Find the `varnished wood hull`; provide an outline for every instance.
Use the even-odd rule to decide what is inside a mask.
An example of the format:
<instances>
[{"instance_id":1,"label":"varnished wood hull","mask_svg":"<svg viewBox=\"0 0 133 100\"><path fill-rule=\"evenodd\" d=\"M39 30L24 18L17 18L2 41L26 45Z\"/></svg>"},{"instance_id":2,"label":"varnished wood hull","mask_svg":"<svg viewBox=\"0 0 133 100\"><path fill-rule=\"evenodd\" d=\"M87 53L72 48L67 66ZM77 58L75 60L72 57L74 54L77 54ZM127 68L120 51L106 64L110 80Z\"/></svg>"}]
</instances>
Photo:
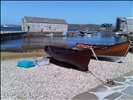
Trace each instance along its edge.
<instances>
[{"instance_id":1,"label":"varnished wood hull","mask_svg":"<svg viewBox=\"0 0 133 100\"><path fill-rule=\"evenodd\" d=\"M77 46L81 48L88 48L92 47L93 48L96 55L99 59L101 59L114 62L119 62L123 60L123 58L125 58L129 50L131 42L130 44L130 41L128 41L126 42L114 45L104 45L102 50L101 46L96 45L98 46L92 46L88 44L85 44L77 43Z\"/></svg>"},{"instance_id":2,"label":"varnished wood hull","mask_svg":"<svg viewBox=\"0 0 133 100\"><path fill-rule=\"evenodd\" d=\"M90 61L90 59L92 55L92 53L90 49L86 50L79 50L67 49L59 47L51 46L46 46L44 49L45 52L55 59L59 61L68 63L74 65L78 67L78 69L83 71L88 70L88 65Z\"/></svg>"}]
</instances>

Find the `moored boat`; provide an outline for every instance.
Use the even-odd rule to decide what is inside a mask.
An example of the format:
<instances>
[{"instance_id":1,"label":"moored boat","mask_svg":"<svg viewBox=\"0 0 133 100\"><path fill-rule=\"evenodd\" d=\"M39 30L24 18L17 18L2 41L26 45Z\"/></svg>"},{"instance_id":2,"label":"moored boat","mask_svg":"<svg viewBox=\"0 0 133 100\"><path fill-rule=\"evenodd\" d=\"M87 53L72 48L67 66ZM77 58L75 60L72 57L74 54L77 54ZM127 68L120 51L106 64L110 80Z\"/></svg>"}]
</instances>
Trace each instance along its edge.
<instances>
[{"instance_id":1,"label":"moored boat","mask_svg":"<svg viewBox=\"0 0 133 100\"><path fill-rule=\"evenodd\" d=\"M87 36L91 35L91 31L78 31L78 35L83 36Z\"/></svg>"},{"instance_id":2,"label":"moored boat","mask_svg":"<svg viewBox=\"0 0 133 100\"><path fill-rule=\"evenodd\" d=\"M76 46L83 49L89 48L93 48L94 51L99 60L104 60L114 62L121 62L126 56L129 50L131 42L130 41L126 41L126 42L113 45L93 45L87 44L77 43ZM92 55L93 57L96 55Z\"/></svg>"},{"instance_id":3,"label":"moored boat","mask_svg":"<svg viewBox=\"0 0 133 100\"><path fill-rule=\"evenodd\" d=\"M53 33L49 33L51 34L47 34L44 36L53 36Z\"/></svg>"},{"instance_id":4,"label":"moored boat","mask_svg":"<svg viewBox=\"0 0 133 100\"><path fill-rule=\"evenodd\" d=\"M44 51L52 57L50 58L53 58L59 61L64 62L71 64L75 66L80 70L83 71L87 71L88 69L88 65L90 61L90 59L92 55L92 51L89 49L87 49L83 50L85 49L80 49L76 50L71 48L72 49L68 48L70 49L66 48L53 46L45 46Z\"/></svg>"},{"instance_id":5,"label":"moored boat","mask_svg":"<svg viewBox=\"0 0 133 100\"><path fill-rule=\"evenodd\" d=\"M61 37L67 37L68 35L68 34L64 32L64 33L61 34Z\"/></svg>"}]
</instances>

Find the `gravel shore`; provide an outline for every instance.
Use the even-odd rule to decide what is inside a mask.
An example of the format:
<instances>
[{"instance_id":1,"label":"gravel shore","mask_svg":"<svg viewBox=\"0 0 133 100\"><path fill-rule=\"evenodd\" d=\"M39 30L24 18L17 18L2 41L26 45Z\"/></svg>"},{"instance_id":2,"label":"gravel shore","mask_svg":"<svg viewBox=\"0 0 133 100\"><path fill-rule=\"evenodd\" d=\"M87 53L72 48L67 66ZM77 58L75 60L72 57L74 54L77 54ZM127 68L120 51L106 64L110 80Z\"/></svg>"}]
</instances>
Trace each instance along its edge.
<instances>
[{"instance_id":1,"label":"gravel shore","mask_svg":"<svg viewBox=\"0 0 133 100\"><path fill-rule=\"evenodd\" d=\"M129 53L128 54L121 64L120 63L101 61L91 60L88 66L90 71L93 73L79 71L74 69L61 67L51 63L49 64L51 65L41 66L40 67L36 66L31 68L26 68L28 69L17 67L17 62L25 59L34 61L38 58L34 57L26 58L6 59L1 59L1 99L3 100L7 99L8 100L31 100L52 99L70 99L74 97L74 96L78 94L86 91L99 85L103 84L102 80L104 83L106 79L112 79L118 67L119 69L115 77L115 78L133 70L133 54Z\"/></svg>"}]
</instances>

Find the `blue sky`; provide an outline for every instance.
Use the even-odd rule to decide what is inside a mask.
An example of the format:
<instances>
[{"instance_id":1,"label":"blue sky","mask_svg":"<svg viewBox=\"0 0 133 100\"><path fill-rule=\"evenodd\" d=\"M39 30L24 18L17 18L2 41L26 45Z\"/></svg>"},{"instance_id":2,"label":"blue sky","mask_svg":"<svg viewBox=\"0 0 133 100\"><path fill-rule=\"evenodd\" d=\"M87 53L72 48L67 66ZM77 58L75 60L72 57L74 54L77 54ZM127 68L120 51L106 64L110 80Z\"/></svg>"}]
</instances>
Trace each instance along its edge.
<instances>
[{"instance_id":1,"label":"blue sky","mask_svg":"<svg viewBox=\"0 0 133 100\"><path fill-rule=\"evenodd\" d=\"M20 25L21 23L21 18L23 18L23 16L31 16L36 17L53 18L64 19L66 20L68 24L95 24L110 23L115 24L117 16L118 17L133 17L133 2L131 1L1 1L1 24L15 24Z\"/></svg>"}]
</instances>

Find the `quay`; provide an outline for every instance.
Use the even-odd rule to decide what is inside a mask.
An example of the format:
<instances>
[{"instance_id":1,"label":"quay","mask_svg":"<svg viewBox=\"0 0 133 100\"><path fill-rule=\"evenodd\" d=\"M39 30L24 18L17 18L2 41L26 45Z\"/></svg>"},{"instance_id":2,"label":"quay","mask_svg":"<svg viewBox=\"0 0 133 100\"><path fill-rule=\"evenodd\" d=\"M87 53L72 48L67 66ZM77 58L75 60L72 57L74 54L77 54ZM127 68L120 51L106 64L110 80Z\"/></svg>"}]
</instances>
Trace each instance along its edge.
<instances>
[{"instance_id":1,"label":"quay","mask_svg":"<svg viewBox=\"0 0 133 100\"><path fill-rule=\"evenodd\" d=\"M91 99L94 100L98 100L98 99L102 100L106 99L107 100L132 100L133 98L133 78L132 80L133 75L133 71L131 71L121 76L114 79L114 83L115 81L114 85L113 85L106 83L103 84L89 90L79 94L73 97L72 100L77 100L75 99L79 100L77 99L81 100L85 99L87 100Z\"/></svg>"},{"instance_id":2,"label":"quay","mask_svg":"<svg viewBox=\"0 0 133 100\"><path fill-rule=\"evenodd\" d=\"M8 40L10 40L20 38L23 36L28 36L26 37L35 36L40 36L44 35L44 36L48 34L52 33L56 36L60 36L63 32L30 32L16 31L1 31L1 35L0 33L1 37L1 41ZM68 36L77 36L76 32L67 32L66 33L70 35Z\"/></svg>"},{"instance_id":3,"label":"quay","mask_svg":"<svg viewBox=\"0 0 133 100\"><path fill-rule=\"evenodd\" d=\"M21 38L25 33L26 35L26 32L20 31L1 31L1 35L0 33L1 37L1 41L6 40L14 39Z\"/></svg>"},{"instance_id":4,"label":"quay","mask_svg":"<svg viewBox=\"0 0 133 100\"><path fill-rule=\"evenodd\" d=\"M1 34L5 34L14 33L22 33L24 31L1 31Z\"/></svg>"}]
</instances>

